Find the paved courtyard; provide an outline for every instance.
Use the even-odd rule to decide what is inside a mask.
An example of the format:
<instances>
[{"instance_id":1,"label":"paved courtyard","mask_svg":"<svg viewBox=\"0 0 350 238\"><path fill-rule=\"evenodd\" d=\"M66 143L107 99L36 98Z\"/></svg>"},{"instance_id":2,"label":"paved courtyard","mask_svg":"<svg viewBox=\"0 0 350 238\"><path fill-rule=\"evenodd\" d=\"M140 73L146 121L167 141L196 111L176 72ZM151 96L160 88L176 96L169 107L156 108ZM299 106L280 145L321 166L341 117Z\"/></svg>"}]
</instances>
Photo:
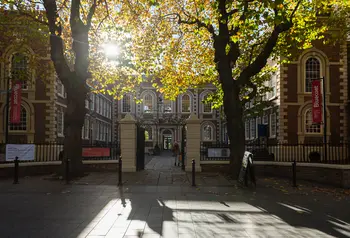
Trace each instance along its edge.
<instances>
[{"instance_id":1,"label":"paved courtyard","mask_svg":"<svg viewBox=\"0 0 350 238\"><path fill-rule=\"evenodd\" d=\"M217 174L203 174L198 176L198 187L191 187L188 175L172 164L173 157L155 157L148 164L145 171L135 174L123 174L125 183L121 189L117 187L117 175L112 173L93 173L68 185L60 181L47 180L43 177L34 177L20 178L20 184L14 186L11 180L0 180L0 237L20 238L25 237L59 237L63 238L78 237L98 238L105 237L171 237L219 237L316 237L350 237L350 190L336 189L302 182L296 190L290 186L290 181L268 178L258 178L258 188L239 188L235 183Z\"/></svg>"}]
</instances>

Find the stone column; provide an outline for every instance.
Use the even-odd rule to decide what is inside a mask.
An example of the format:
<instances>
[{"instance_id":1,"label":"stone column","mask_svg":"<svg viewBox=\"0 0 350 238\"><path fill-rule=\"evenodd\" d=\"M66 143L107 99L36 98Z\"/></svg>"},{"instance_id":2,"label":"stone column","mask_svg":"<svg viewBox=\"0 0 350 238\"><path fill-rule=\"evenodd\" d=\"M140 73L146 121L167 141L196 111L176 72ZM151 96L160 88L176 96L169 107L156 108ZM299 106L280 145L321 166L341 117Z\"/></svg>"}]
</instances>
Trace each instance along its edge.
<instances>
[{"instance_id":1,"label":"stone column","mask_svg":"<svg viewBox=\"0 0 350 238\"><path fill-rule=\"evenodd\" d=\"M201 172L200 159L200 140L201 142L200 133L201 122L198 118L198 116L193 113L192 113L188 119L186 121L187 127L186 140L186 171L192 171L192 161L194 158L195 162L195 168L196 172Z\"/></svg>"},{"instance_id":2,"label":"stone column","mask_svg":"<svg viewBox=\"0 0 350 238\"><path fill-rule=\"evenodd\" d=\"M130 113L128 113L125 117L125 118L120 121L120 129L121 133L120 140L120 144L122 160L123 164L122 165L122 171L125 172L136 172L136 150L137 148L136 121Z\"/></svg>"}]
</instances>

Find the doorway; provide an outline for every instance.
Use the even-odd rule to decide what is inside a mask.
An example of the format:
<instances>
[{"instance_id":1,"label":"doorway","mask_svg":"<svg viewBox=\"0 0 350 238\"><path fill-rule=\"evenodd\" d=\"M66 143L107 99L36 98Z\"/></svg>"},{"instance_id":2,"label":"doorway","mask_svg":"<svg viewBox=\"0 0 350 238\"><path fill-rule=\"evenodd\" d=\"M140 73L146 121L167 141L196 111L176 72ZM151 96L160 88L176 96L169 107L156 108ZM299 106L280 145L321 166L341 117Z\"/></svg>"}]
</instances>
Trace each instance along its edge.
<instances>
[{"instance_id":1,"label":"doorway","mask_svg":"<svg viewBox=\"0 0 350 238\"><path fill-rule=\"evenodd\" d=\"M164 130L162 134L162 138L163 150L170 150L172 149L173 141L173 135L171 131L172 130L167 129L165 130Z\"/></svg>"}]
</instances>

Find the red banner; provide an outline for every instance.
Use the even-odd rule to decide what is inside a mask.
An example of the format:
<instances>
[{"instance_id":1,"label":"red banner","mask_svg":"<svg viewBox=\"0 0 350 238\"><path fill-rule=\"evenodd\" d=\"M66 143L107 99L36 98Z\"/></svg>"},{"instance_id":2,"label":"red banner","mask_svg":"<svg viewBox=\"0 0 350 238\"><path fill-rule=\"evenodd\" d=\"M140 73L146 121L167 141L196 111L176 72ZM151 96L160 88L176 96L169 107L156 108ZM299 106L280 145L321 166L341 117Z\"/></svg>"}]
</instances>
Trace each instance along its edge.
<instances>
[{"instance_id":1,"label":"red banner","mask_svg":"<svg viewBox=\"0 0 350 238\"><path fill-rule=\"evenodd\" d=\"M21 104L21 82L15 82L17 83L13 84L11 98L11 103L10 122L13 124L19 124L20 122Z\"/></svg>"},{"instance_id":2,"label":"red banner","mask_svg":"<svg viewBox=\"0 0 350 238\"><path fill-rule=\"evenodd\" d=\"M95 147L97 148L83 148L82 156L85 157L109 157L110 155L110 148L101 148Z\"/></svg>"},{"instance_id":3,"label":"red banner","mask_svg":"<svg viewBox=\"0 0 350 238\"><path fill-rule=\"evenodd\" d=\"M318 124L322 122L322 104L321 89L320 80L315 80L313 81L312 82L312 122L316 124Z\"/></svg>"}]
</instances>

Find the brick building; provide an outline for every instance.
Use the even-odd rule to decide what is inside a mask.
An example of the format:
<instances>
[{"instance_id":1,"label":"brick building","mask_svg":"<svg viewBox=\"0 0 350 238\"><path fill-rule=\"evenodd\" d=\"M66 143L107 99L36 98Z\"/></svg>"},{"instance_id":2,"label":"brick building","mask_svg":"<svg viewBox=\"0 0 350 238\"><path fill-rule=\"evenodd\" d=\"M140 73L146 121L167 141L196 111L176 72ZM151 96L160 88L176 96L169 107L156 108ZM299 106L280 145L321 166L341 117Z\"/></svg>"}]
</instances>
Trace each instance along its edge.
<instances>
[{"instance_id":1,"label":"brick building","mask_svg":"<svg viewBox=\"0 0 350 238\"><path fill-rule=\"evenodd\" d=\"M9 143L30 143L63 142L63 136L64 113L66 106L66 95L62 84L55 75L54 71L49 67L52 63L50 57L48 40L41 36L38 40L34 40L28 35L24 35L23 25L19 22L13 23L1 26L2 32L0 39L0 89L2 93L0 96L0 141L5 141L6 92L11 86L11 82L17 81L19 78L18 74L21 73L22 81L22 93L20 123L15 125L9 124ZM86 105L87 113L84 126L82 130L82 137L85 143L103 143L112 141L112 118L113 102L112 97L99 94L91 93L86 101ZM18 38L21 38L21 42L17 43ZM9 79L10 85L6 84Z\"/></svg>"},{"instance_id":2,"label":"brick building","mask_svg":"<svg viewBox=\"0 0 350 238\"><path fill-rule=\"evenodd\" d=\"M189 89L186 93L179 95L175 101L168 100L164 99L162 95L158 93L151 83L143 82L137 89L135 94L127 94L120 100L115 103L116 131L116 140L120 140L119 136L120 132L119 121L124 118L128 112L146 129L145 135L146 139L146 150L154 147L157 143L162 150L170 149L172 144L176 141L181 142L182 134L182 127L183 123L189 116L192 113L196 114L201 121L201 141L212 142L221 140L221 126L220 111L211 109L211 104L204 104L203 100L210 92L216 89L209 85L200 89ZM142 103L137 104L135 99L142 99Z\"/></svg>"},{"instance_id":3,"label":"brick building","mask_svg":"<svg viewBox=\"0 0 350 238\"><path fill-rule=\"evenodd\" d=\"M290 63L278 66L277 72L272 75L271 79L268 83L273 88L272 92L268 93L266 98L272 102L272 106L264 109L262 113L256 118L250 118L245 122L246 136L246 140L251 141L257 139L257 124L268 124L268 137L271 142L301 143L322 142L323 138L323 125L317 125L312 123L312 106L311 83L313 79L325 78L327 121L327 141L337 143L341 141L347 140L347 129L348 125L346 112L346 108L348 101L348 63L347 58L349 53L346 42L326 45L319 41L315 41L312 48L297 53L295 57Z\"/></svg>"}]
</instances>

